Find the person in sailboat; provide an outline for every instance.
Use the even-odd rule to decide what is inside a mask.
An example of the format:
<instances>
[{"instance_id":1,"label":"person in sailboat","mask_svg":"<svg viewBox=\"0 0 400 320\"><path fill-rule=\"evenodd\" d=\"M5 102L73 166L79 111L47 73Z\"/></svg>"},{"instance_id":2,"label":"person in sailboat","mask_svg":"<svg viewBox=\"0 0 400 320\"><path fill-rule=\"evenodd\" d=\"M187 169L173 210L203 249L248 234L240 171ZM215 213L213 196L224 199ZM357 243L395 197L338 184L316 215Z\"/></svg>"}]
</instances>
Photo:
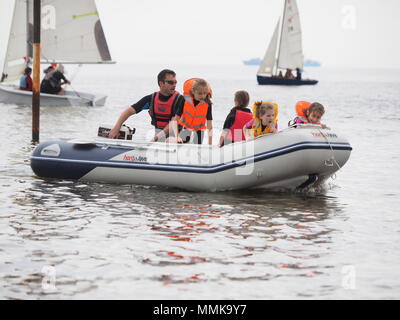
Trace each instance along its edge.
<instances>
[{"instance_id":1,"label":"person in sailboat","mask_svg":"<svg viewBox=\"0 0 400 320\"><path fill-rule=\"evenodd\" d=\"M301 69L300 68L296 68L296 80L301 80L302 76Z\"/></svg>"},{"instance_id":2,"label":"person in sailboat","mask_svg":"<svg viewBox=\"0 0 400 320\"><path fill-rule=\"evenodd\" d=\"M246 140L244 134L243 130L243 126L253 118L253 115L251 111L248 107L249 102L250 98L248 92L244 90L240 90L235 93L234 100L234 107L230 111L224 123L222 132L219 143L219 147L232 143Z\"/></svg>"},{"instance_id":3,"label":"person in sailboat","mask_svg":"<svg viewBox=\"0 0 400 320\"><path fill-rule=\"evenodd\" d=\"M289 79L293 79L295 78L293 74L292 75L292 70L288 68L286 71L284 78Z\"/></svg>"},{"instance_id":4,"label":"person in sailboat","mask_svg":"<svg viewBox=\"0 0 400 320\"><path fill-rule=\"evenodd\" d=\"M51 65L44 69L43 72L45 75L41 82L40 92L44 93L46 93L44 92L49 90L46 88L50 87L49 78L50 77L52 73L55 69L53 65Z\"/></svg>"},{"instance_id":5,"label":"person in sailboat","mask_svg":"<svg viewBox=\"0 0 400 320\"><path fill-rule=\"evenodd\" d=\"M245 134L246 140L253 140L258 136L266 134L275 133L278 131L278 105L275 103L267 101L257 101L253 106L253 119L246 123L243 129Z\"/></svg>"},{"instance_id":6,"label":"person in sailboat","mask_svg":"<svg viewBox=\"0 0 400 320\"><path fill-rule=\"evenodd\" d=\"M176 78L176 74L173 70L165 69L160 71L157 77L157 82L159 87L159 91L145 96L135 103L123 110L107 137L115 139L119 136L119 131L123 123L130 117L140 112L145 109L149 109L149 113L151 117L151 123L155 129L155 134L151 141L164 141L169 135L169 124L171 119L176 113L179 108L183 107L184 102L184 98L179 92L175 90L177 82Z\"/></svg>"},{"instance_id":7,"label":"person in sailboat","mask_svg":"<svg viewBox=\"0 0 400 320\"><path fill-rule=\"evenodd\" d=\"M33 86L31 75L32 70L30 67L26 67L24 71L24 74L20 79L19 89L21 90L28 91L32 91L32 84Z\"/></svg>"},{"instance_id":8,"label":"person in sailboat","mask_svg":"<svg viewBox=\"0 0 400 320\"><path fill-rule=\"evenodd\" d=\"M184 82L184 97L185 99L183 107L179 108L175 116L171 121L172 130L175 136L169 140L169 142L182 143L186 143L191 142L195 144L202 144L204 136L204 132L207 128L208 136L208 144L212 145L212 105L211 98L212 92L210 87L206 80L197 78L191 78Z\"/></svg>"},{"instance_id":9,"label":"person in sailboat","mask_svg":"<svg viewBox=\"0 0 400 320\"><path fill-rule=\"evenodd\" d=\"M64 95L65 93L64 89L61 86L65 84L71 84L71 82L66 78L64 74L65 70L63 65L59 64L55 71L48 68L44 80L42 81L41 88L41 92L51 94Z\"/></svg>"},{"instance_id":10,"label":"person in sailboat","mask_svg":"<svg viewBox=\"0 0 400 320\"><path fill-rule=\"evenodd\" d=\"M312 103L305 101L300 101L296 103L296 109L297 117L288 123L290 124L315 124L319 125L323 128L330 129L326 125L320 122L321 119L325 112L325 109L323 105L317 102Z\"/></svg>"}]
</instances>

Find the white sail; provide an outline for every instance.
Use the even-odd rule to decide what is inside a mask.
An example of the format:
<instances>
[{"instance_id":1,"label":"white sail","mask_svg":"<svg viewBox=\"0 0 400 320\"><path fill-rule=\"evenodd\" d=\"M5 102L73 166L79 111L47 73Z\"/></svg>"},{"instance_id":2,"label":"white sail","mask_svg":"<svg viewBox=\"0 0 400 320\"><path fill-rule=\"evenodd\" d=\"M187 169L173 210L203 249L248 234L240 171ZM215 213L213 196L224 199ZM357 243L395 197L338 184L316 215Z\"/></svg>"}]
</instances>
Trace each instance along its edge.
<instances>
[{"instance_id":1,"label":"white sail","mask_svg":"<svg viewBox=\"0 0 400 320\"><path fill-rule=\"evenodd\" d=\"M278 68L287 69L294 69L298 68L303 69L303 60L304 60L302 48L302 38L299 13L296 2L295 0L285 0L284 11L281 36L278 59Z\"/></svg>"},{"instance_id":2,"label":"white sail","mask_svg":"<svg viewBox=\"0 0 400 320\"><path fill-rule=\"evenodd\" d=\"M75 0L71 1L59 0L42 0L42 15L41 44L42 56L45 60L70 62L87 63L111 61L111 58L107 44L94 0Z\"/></svg>"},{"instance_id":3,"label":"white sail","mask_svg":"<svg viewBox=\"0 0 400 320\"><path fill-rule=\"evenodd\" d=\"M274 31L273 35L266 52L258 70L257 74L262 74L266 73L268 74L272 74L274 65L275 65L276 61L276 53L278 41L279 29L279 27L280 23L278 19L278 22Z\"/></svg>"},{"instance_id":4,"label":"white sail","mask_svg":"<svg viewBox=\"0 0 400 320\"><path fill-rule=\"evenodd\" d=\"M42 59L51 62L92 63L110 62L111 58L94 0L41 0L41 53ZM11 26L9 33L7 51L5 55L2 72L5 76L1 80L13 81L21 77L27 64L26 59L32 57L33 10L33 0L0 0L9 3L14 2ZM6 23L1 23L1 28L6 29ZM1 19L6 12L0 12Z\"/></svg>"},{"instance_id":5,"label":"white sail","mask_svg":"<svg viewBox=\"0 0 400 320\"><path fill-rule=\"evenodd\" d=\"M27 56L27 12L26 1L22 0L15 0L11 25L11 29L9 29L9 35L7 49L5 57L4 66L2 73L6 81L12 81L20 78L27 64L26 62ZM3 12L1 14L3 17Z\"/></svg>"},{"instance_id":6,"label":"white sail","mask_svg":"<svg viewBox=\"0 0 400 320\"><path fill-rule=\"evenodd\" d=\"M2 76L6 59L7 50L12 22L12 18L14 10L15 4L15 0L10 1L0 1L0 58L0 78Z\"/></svg>"}]
</instances>

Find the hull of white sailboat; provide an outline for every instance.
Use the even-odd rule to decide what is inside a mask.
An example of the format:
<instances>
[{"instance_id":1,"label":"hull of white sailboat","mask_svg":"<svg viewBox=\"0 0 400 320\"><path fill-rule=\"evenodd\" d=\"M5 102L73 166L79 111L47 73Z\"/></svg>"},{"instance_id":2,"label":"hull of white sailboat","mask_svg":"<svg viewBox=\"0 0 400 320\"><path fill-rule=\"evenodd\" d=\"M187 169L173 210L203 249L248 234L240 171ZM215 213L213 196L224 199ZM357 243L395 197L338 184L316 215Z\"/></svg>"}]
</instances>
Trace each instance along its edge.
<instances>
[{"instance_id":1,"label":"hull of white sailboat","mask_svg":"<svg viewBox=\"0 0 400 320\"><path fill-rule=\"evenodd\" d=\"M318 83L318 80L306 79L296 80L298 79L291 79L276 77L257 75L257 81L259 85L286 85L290 86L309 85L314 85Z\"/></svg>"},{"instance_id":2,"label":"hull of white sailboat","mask_svg":"<svg viewBox=\"0 0 400 320\"><path fill-rule=\"evenodd\" d=\"M96 95L88 93L82 92L77 92L65 90L65 95L59 95L40 93L40 105L43 106L104 106L107 96L103 95ZM0 103L22 105L32 105L32 92L28 91L20 90L17 87L8 85L0 85Z\"/></svg>"},{"instance_id":3,"label":"hull of white sailboat","mask_svg":"<svg viewBox=\"0 0 400 320\"><path fill-rule=\"evenodd\" d=\"M346 139L332 131L322 129L318 126L300 126L283 130L275 134L261 136L253 141L236 143L219 148L215 146L186 144L146 143L99 138L89 141L50 141L39 144L31 155L31 167L37 176L45 178L70 179L126 184L133 184L172 187L196 191L217 191L256 188L302 188L326 179L342 167L349 158L352 148Z\"/></svg>"}]
</instances>

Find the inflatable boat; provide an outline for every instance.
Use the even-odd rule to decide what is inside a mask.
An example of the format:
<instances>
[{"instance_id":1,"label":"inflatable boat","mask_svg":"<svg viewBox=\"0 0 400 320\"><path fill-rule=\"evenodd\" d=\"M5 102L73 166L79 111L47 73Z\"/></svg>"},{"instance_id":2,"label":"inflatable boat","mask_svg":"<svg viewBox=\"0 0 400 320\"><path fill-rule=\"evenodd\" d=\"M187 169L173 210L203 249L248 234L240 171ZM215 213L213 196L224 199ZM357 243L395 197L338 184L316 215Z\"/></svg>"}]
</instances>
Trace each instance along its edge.
<instances>
[{"instance_id":1,"label":"inflatable boat","mask_svg":"<svg viewBox=\"0 0 400 320\"><path fill-rule=\"evenodd\" d=\"M259 136L255 140L230 144L220 148L216 146L153 142L145 143L123 140L115 140L98 137L92 140L82 139L50 141L39 144L34 150L31 156L31 168L38 177L115 183L173 187L195 191L218 191L257 188L282 188L287 189L304 188L324 181L341 168L349 158L352 148L348 141L338 133L313 125L299 125L295 127L290 127L275 134Z\"/></svg>"}]
</instances>

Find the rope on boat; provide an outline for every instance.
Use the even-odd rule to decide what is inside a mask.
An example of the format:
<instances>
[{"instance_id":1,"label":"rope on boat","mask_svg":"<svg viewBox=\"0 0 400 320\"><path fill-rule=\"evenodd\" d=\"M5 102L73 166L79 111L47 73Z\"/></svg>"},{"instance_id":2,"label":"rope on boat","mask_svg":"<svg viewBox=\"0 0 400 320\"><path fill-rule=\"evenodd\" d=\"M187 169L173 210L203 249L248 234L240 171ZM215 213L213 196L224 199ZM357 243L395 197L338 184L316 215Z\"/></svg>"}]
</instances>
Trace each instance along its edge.
<instances>
[{"instance_id":1,"label":"rope on boat","mask_svg":"<svg viewBox=\"0 0 400 320\"><path fill-rule=\"evenodd\" d=\"M331 158L327 160L325 160L325 165L328 166L333 166L333 165L334 162L340 171L341 167L337 161L334 154L334 151L331 144L329 140L326 136L321 130L322 129L318 129L322 136L324 137L328 144L331 150L331 154L332 154ZM335 173L331 176L334 181L336 179L336 175ZM327 161L332 161L333 163L331 164L327 164Z\"/></svg>"}]
</instances>

